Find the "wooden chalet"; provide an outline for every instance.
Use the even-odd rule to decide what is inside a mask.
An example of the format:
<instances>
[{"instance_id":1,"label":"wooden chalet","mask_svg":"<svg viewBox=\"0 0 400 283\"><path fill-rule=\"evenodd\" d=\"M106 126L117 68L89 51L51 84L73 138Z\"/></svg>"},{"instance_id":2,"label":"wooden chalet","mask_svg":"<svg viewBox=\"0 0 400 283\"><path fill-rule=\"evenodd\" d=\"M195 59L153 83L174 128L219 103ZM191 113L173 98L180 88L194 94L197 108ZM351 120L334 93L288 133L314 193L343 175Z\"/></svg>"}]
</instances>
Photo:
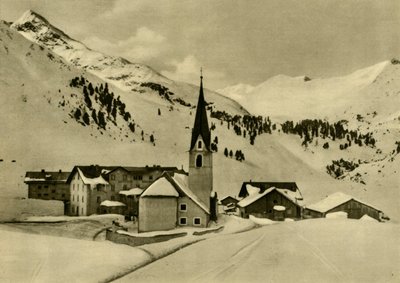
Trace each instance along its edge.
<instances>
[{"instance_id":1,"label":"wooden chalet","mask_svg":"<svg viewBox=\"0 0 400 283\"><path fill-rule=\"evenodd\" d=\"M239 208L241 217L247 218L251 215L261 218L266 218L280 220L283 218L287 218L300 219L302 214L302 202L303 198L300 191L295 182L244 182L238 195L243 198L243 199L236 204Z\"/></svg>"},{"instance_id":2,"label":"wooden chalet","mask_svg":"<svg viewBox=\"0 0 400 283\"><path fill-rule=\"evenodd\" d=\"M340 192L335 193L330 195L318 202L307 206L304 210L304 218L319 218L326 217L328 213L343 212L347 213L347 217L353 219L359 219L365 215L367 215L379 221L382 221L383 212L379 209L373 206L344 193Z\"/></svg>"}]
</instances>

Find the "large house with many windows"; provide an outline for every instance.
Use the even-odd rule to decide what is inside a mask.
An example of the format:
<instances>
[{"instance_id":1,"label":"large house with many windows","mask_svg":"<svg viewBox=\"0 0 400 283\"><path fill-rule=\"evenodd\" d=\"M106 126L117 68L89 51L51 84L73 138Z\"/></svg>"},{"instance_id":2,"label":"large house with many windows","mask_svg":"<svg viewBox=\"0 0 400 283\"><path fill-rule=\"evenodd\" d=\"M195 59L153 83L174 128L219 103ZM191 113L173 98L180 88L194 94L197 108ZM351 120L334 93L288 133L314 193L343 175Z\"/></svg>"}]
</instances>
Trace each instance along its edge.
<instances>
[{"instance_id":1,"label":"large house with many windows","mask_svg":"<svg viewBox=\"0 0 400 283\"><path fill-rule=\"evenodd\" d=\"M107 213L111 211L127 212L119 208L112 209L113 204L116 207L121 206L121 200L125 207L131 212L129 216L137 216L137 210L127 208L137 205L138 198L136 198L136 204L127 202L131 199L123 197L127 194L120 194L120 192L125 192L135 188L144 190L157 178L165 171L180 171L175 167L164 167L157 165L140 167L105 166L93 165L88 166L75 166L69 176L67 182L70 192L70 215L85 215Z\"/></svg>"}]
</instances>

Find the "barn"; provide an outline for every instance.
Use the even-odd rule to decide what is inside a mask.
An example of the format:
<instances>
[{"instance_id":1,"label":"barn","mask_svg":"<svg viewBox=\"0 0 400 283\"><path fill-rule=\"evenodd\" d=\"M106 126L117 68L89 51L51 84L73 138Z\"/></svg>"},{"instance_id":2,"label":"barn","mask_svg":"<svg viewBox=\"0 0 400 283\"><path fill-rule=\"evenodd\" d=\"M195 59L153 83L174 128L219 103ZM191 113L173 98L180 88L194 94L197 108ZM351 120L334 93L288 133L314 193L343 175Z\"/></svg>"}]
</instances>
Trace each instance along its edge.
<instances>
[{"instance_id":1,"label":"barn","mask_svg":"<svg viewBox=\"0 0 400 283\"><path fill-rule=\"evenodd\" d=\"M303 197L295 182L281 182L245 182L242 186L239 196L243 196L243 199L236 204L239 208L241 217L247 218L251 215L262 218L277 219L287 218L300 219L302 214L302 203Z\"/></svg>"},{"instance_id":2,"label":"barn","mask_svg":"<svg viewBox=\"0 0 400 283\"><path fill-rule=\"evenodd\" d=\"M355 219L359 219L365 215L367 215L379 221L382 221L383 212L375 207L344 193L340 192L335 193L330 195L318 202L310 205L305 208L304 213L304 218L319 218L326 217L327 214L337 212L346 212L348 218Z\"/></svg>"}]
</instances>

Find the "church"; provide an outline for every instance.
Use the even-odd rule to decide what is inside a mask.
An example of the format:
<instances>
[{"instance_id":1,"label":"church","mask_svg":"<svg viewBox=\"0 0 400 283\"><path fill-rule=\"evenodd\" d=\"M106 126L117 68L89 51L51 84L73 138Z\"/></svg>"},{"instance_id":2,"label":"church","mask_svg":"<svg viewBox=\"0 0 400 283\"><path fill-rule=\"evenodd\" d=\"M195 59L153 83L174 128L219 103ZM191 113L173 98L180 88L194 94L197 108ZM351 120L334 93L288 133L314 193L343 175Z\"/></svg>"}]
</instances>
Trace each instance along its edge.
<instances>
[{"instance_id":1,"label":"church","mask_svg":"<svg viewBox=\"0 0 400 283\"><path fill-rule=\"evenodd\" d=\"M165 171L162 176L152 183L141 195L139 199L138 232L144 232L175 229L173 228L180 227L190 226L197 227L207 227L211 221L217 221L217 195L213 189L213 168L211 144L211 135L208 123L206 109L206 105L203 88L203 77L201 74L200 79L200 85L199 96L189 150L189 173Z\"/></svg>"}]
</instances>

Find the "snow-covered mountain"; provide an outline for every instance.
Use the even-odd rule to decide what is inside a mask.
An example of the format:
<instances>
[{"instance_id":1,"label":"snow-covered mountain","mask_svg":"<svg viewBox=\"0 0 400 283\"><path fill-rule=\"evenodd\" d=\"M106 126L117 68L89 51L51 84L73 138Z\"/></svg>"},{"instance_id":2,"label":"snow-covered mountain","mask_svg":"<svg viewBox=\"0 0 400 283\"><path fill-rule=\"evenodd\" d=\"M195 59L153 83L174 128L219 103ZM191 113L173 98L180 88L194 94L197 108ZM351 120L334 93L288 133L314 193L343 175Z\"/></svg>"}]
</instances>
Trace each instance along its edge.
<instances>
[{"instance_id":1,"label":"snow-covered mountain","mask_svg":"<svg viewBox=\"0 0 400 283\"><path fill-rule=\"evenodd\" d=\"M121 87L128 91L136 86L138 82L149 81L170 81L146 65L133 63L121 57L109 56L96 51L92 50L82 43L69 37L67 34L50 24L45 18L31 10L28 10L16 21L10 27L16 30L29 40L47 47L55 53L59 55L77 67L82 68L103 78L115 81Z\"/></svg>"},{"instance_id":2,"label":"snow-covered mountain","mask_svg":"<svg viewBox=\"0 0 400 283\"><path fill-rule=\"evenodd\" d=\"M398 114L398 102L400 98L400 82L398 78L400 74L400 65L386 61L354 72L346 76L320 79L311 79L305 76L295 77L280 75L271 78L255 87L239 85L225 88L219 91L221 93L236 100L252 113L267 116L303 119L312 117L331 120L346 119L351 120L358 114L364 115L375 112L378 119L384 120Z\"/></svg>"},{"instance_id":3,"label":"snow-covered mountain","mask_svg":"<svg viewBox=\"0 0 400 283\"><path fill-rule=\"evenodd\" d=\"M91 49L84 44L76 40L71 38L65 33L50 23L42 16L31 10L28 10L16 21L10 27L17 31L29 40L49 49L76 67L84 70L93 74L124 91L131 92L145 92L146 88L142 84L151 83L161 85L165 87L177 97L190 104L195 104L197 98L195 94L198 87L182 82L176 82L167 78L148 66L143 64L133 63L121 57L112 56L101 53ZM233 113L244 113L240 108L237 103L214 92L206 90L206 94L215 105L223 104L226 109Z\"/></svg>"},{"instance_id":4,"label":"snow-covered mountain","mask_svg":"<svg viewBox=\"0 0 400 283\"><path fill-rule=\"evenodd\" d=\"M105 55L92 50L67 35L33 12L29 12L10 26L5 22L0 23L0 125L2 136L0 140L0 195L23 195L25 187L21 180L25 171L44 168L49 170L70 169L77 164L133 165L158 164L187 167L187 152L193 120L193 108L198 96L198 86L173 81L161 76L147 66L131 63L120 58ZM363 114L354 126L379 131L377 148L365 146L339 150L340 140L329 141L329 149L322 149L323 139L317 140L304 149L298 136L282 134L278 122L272 118L277 127L272 133L258 135L254 146L249 144L249 134L245 137L234 132L234 127L216 118L209 119L216 126L211 135L218 138L218 152L214 154L214 186L221 197L228 195L237 195L242 182L250 180L271 181L294 181L298 182L305 200L310 203L338 190L355 196L380 207L391 216L400 218L400 212L397 205L398 193L398 179L396 174L400 160L391 153L395 147L394 141L400 140L400 135L395 133L398 114L389 109L398 108L395 98L398 81L394 76L400 66L386 63L374 67L378 76L370 76L371 71L354 75L353 80L359 77L360 83L353 87L368 97L372 98L383 94L392 104L378 105L377 114ZM110 91L123 102L138 127L132 134L121 116L107 121L107 125L103 130L90 118L90 124L77 123L70 111L80 108L84 113L87 109L81 87L71 87L71 79L84 77L86 85L90 82L94 86L104 85L108 81ZM348 178L339 181L326 174L326 165L341 158L355 160L359 159L370 162L361 164L354 173L362 174L367 185L351 182ZM233 115L242 115L247 113L238 103L214 92L206 90L205 97L214 110L224 111ZM315 80L305 82L303 78L292 79L280 76L268 83L276 89L279 85L282 89L315 82ZM224 156L223 148L243 150L247 160L241 162ZM282 107L281 111L275 109L276 116L283 116L282 111L286 106L277 98L273 107ZM93 109L105 112L104 107L92 97ZM297 117L296 113L286 112L285 116L294 121ZM155 136L155 147L149 140L150 134ZM258 87L253 89L245 87L251 96ZM351 79L335 78L344 84ZM300 112L313 114L298 106ZM392 113L390 117L383 118L384 113ZM325 83L321 81L318 86L322 88ZM171 99L166 99L168 92ZM356 107L350 104L345 107ZM382 119L379 125L377 118Z\"/></svg>"}]
</instances>

